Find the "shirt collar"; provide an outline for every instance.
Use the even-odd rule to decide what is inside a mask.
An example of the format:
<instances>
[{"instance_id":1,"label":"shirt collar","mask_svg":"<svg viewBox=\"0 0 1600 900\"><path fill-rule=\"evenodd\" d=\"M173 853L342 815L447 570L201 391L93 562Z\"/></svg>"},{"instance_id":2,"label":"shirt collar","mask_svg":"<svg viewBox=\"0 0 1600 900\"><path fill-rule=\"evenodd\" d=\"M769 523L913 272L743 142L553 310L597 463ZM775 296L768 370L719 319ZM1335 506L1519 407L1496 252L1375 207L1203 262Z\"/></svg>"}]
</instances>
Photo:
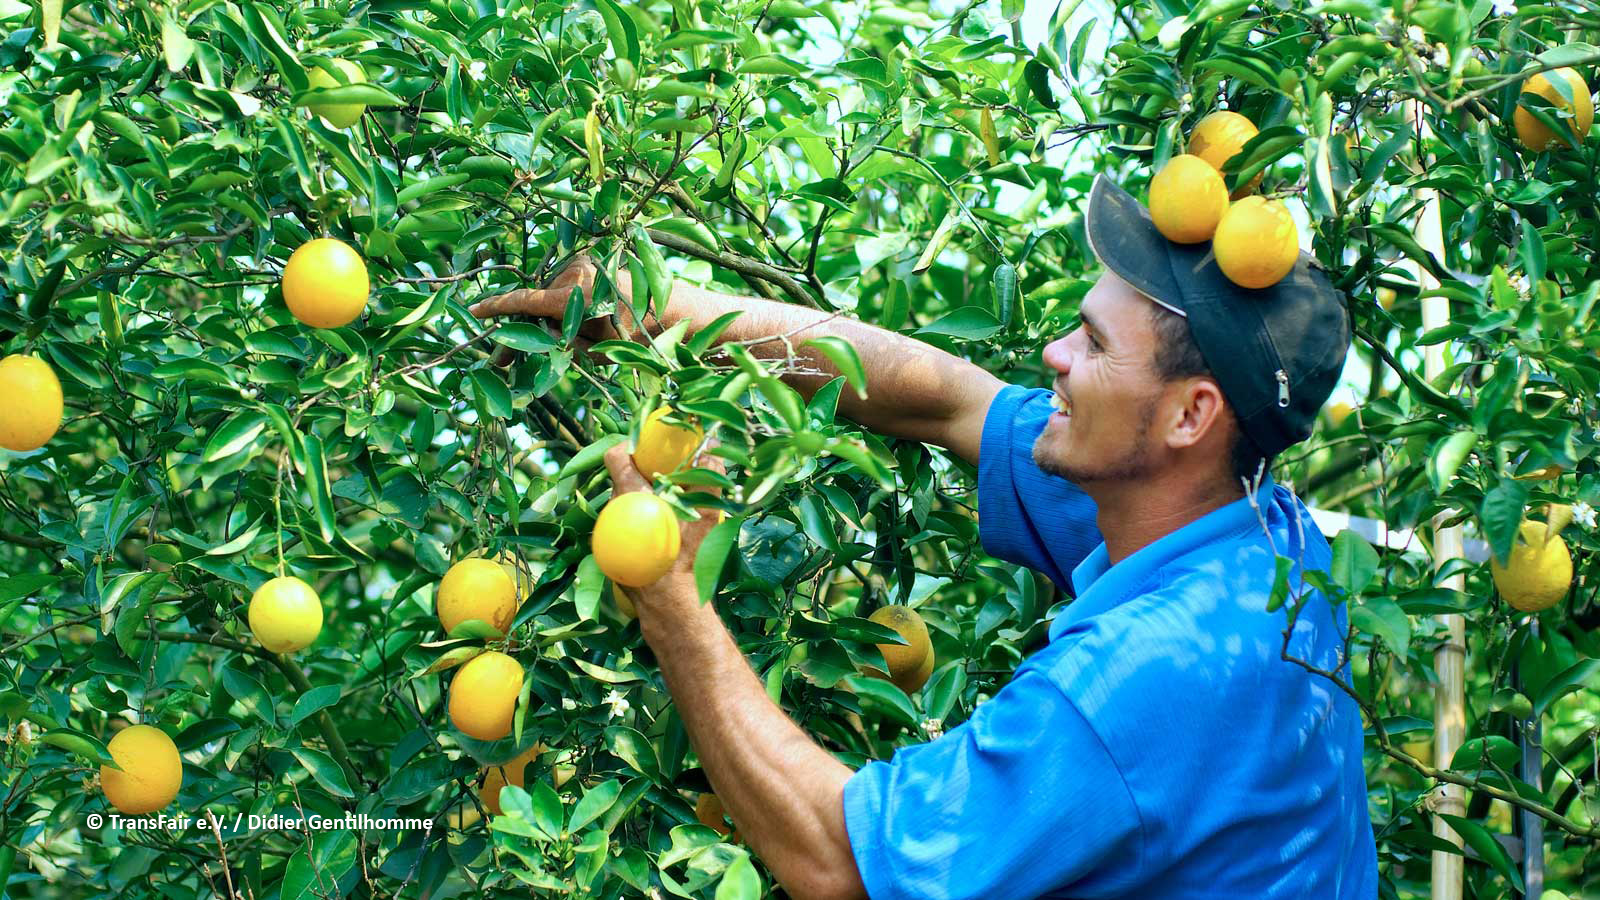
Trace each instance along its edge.
<instances>
[{"instance_id":1,"label":"shirt collar","mask_svg":"<svg viewBox=\"0 0 1600 900\"><path fill-rule=\"evenodd\" d=\"M1106 544L1102 541L1070 574L1076 599L1065 607L1051 624L1049 639L1053 640L1071 625L1120 605L1141 590L1153 575L1169 563L1205 545L1225 540L1246 527L1260 527L1260 520L1247 495L1185 525L1147 545L1115 565L1110 565ZM1264 515L1268 515L1275 485L1269 476L1263 479L1254 499Z\"/></svg>"}]
</instances>

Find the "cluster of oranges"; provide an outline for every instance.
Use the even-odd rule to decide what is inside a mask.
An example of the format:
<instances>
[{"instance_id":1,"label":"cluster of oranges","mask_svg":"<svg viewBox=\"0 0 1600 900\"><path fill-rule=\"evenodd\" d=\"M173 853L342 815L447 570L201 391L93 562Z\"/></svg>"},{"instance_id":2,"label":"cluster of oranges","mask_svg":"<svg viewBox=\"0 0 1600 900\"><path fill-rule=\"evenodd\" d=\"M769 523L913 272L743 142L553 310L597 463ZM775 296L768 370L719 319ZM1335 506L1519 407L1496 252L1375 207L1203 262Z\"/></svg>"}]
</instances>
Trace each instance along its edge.
<instances>
[{"instance_id":1,"label":"cluster of oranges","mask_svg":"<svg viewBox=\"0 0 1600 900\"><path fill-rule=\"evenodd\" d=\"M1261 175L1229 194L1221 170L1259 131L1252 121L1239 113L1224 110L1211 113L1200 120L1191 133L1187 153L1173 157L1151 180L1148 203L1153 223L1162 234L1174 243L1193 244L1210 240L1217 264L1225 276L1242 287L1257 289L1273 286L1292 270L1300 251L1294 222L1285 204L1253 195Z\"/></svg>"}]
</instances>

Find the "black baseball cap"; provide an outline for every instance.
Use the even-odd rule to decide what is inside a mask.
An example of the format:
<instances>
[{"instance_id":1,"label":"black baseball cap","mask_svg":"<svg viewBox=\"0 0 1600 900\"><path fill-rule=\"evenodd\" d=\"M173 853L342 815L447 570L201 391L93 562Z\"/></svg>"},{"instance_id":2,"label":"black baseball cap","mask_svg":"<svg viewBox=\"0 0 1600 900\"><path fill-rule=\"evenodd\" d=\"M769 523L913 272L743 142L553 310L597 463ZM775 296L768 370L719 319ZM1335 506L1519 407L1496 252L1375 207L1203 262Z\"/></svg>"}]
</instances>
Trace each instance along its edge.
<instances>
[{"instance_id":1,"label":"black baseball cap","mask_svg":"<svg viewBox=\"0 0 1600 900\"><path fill-rule=\"evenodd\" d=\"M1195 342L1251 442L1268 458L1309 436L1318 413L1332 391L1345 362L1351 339L1347 302L1315 259L1303 251L1290 273L1270 288L1241 288L1226 277L1217 266L1209 241L1188 245L1171 242L1156 229L1145 206L1103 173L1093 183L1084 227L1092 250L1104 266L1156 303L1185 318Z\"/></svg>"}]
</instances>

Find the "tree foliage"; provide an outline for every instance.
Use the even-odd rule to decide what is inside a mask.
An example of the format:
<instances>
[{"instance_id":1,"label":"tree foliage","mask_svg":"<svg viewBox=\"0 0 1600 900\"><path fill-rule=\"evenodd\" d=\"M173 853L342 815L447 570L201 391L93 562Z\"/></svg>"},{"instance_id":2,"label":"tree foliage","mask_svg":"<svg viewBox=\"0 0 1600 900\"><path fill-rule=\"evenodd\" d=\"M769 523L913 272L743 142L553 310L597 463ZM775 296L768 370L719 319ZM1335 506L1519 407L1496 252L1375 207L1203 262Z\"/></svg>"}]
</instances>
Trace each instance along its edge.
<instances>
[{"instance_id":1,"label":"tree foliage","mask_svg":"<svg viewBox=\"0 0 1600 900\"><path fill-rule=\"evenodd\" d=\"M774 698L841 760L856 766L963 720L1045 637L1047 615L1069 599L1040 576L984 556L977 537L974 471L946 452L874 434L837 415L839 396L865 384L848 343L813 344L845 375L807 399L781 379L805 367L790 347L713 347L718 329L582 347L584 317L615 314L619 273L630 272L636 305L659 304L676 281L837 311L960 353L1014 383L1044 383L1040 346L1067 329L1097 270L1078 215L1095 172L1111 172L1137 193L1203 114L1226 105L1262 128L1227 172L1294 207L1314 252L1349 294L1357 338L1351 370L1371 374L1359 409L1277 463L1309 503L1420 530L1442 515L1504 555L1521 521L1551 503L1600 505L1595 302L1600 296L1600 141L1526 152L1510 124L1525 73L1572 65L1593 85L1600 21L1586 4L1175 1L1098 7L1066 0L1046 16L1001 4L449 0L308 4L0 0L0 350L46 358L64 382L69 418L43 451L0 455L0 702L7 730L0 811L0 879L12 896L436 896L442 892L760 897L772 884L758 863L694 818L695 794L708 788L650 655L593 562L587 537L610 489L600 455L664 401L709 427L729 465L724 523L705 543L696 573ZM1580 577L1562 605L1530 618L1496 598L1485 563L1446 566L1341 534L1325 589L1352 607L1353 692L1369 715L1368 776L1386 895L1425 893L1436 784L1468 784L1469 804L1452 822L1470 847L1473 896L1506 896L1522 877L1499 843L1514 805L1542 817L1552 888L1593 888L1600 805L1594 768L1600 669L1593 536L1582 521L1567 532ZM527 670L513 737L485 745L452 730L444 710L450 670L487 641L440 633L432 593L451 562L507 552L532 582L504 648ZM85 824L106 803L92 782L110 736L126 722L156 723L176 739L186 770L175 812L437 818L433 831L123 830ZM277 280L296 246L329 235L360 249L375 287L365 315L343 329L308 329L289 316ZM314 584L327 613L311 649L280 658L254 644L243 614L251 591L282 570ZM560 326L475 320L465 306L492 293L541 284L578 252L592 253L602 272L594 308L574 300ZM1468 746L1445 766L1426 754L1442 615L1467 616ZM915 695L858 673L882 661L871 610L891 601L920 607L940 663ZM482 770L538 743L547 748L491 821L474 791ZM1514 741L1529 716L1542 723L1539 786L1516 765ZM657 484L686 513L719 478L691 471ZM1414 236L1428 190L1439 194L1443 256ZM341 130L306 112L309 102L366 104L357 124ZM310 88L337 58L359 62L369 83ZM1450 325L1423 329L1424 298L1448 300ZM1444 375L1423 378L1423 348L1445 345ZM1565 127L1553 105L1526 99L1536 116ZM1556 464L1554 480L1517 480Z\"/></svg>"}]
</instances>

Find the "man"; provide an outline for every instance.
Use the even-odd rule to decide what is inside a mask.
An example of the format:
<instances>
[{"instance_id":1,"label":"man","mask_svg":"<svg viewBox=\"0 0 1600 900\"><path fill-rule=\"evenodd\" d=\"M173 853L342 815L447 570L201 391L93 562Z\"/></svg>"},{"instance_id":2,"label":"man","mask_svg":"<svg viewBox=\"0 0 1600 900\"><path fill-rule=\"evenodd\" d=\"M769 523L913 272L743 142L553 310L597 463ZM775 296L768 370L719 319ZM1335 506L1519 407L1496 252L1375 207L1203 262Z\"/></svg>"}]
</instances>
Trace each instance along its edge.
<instances>
[{"instance_id":1,"label":"man","mask_svg":"<svg viewBox=\"0 0 1600 900\"><path fill-rule=\"evenodd\" d=\"M723 339L832 334L853 341L869 374L869 399L841 394L841 412L875 431L943 446L979 466L979 534L988 553L1039 570L1075 594L1051 625L1048 644L1024 661L1008 684L946 735L852 772L798 729L769 698L713 609L698 602L691 563L709 522L686 525L679 564L638 600L639 619L713 787L748 842L792 895L801 898L1372 898L1377 892L1375 849L1367 812L1359 710L1334 682L1307 669L1343 670L1345 615L1312 592L1286 642L1286 614L1266 612L1280 554L1294 564L1289 587L1306 591L1298 569L1327 568L1332 553L1301 503L1269 478L1244 486L1262 463L1307 435L1341 368L1350 341L1346 311L1325 276L1304 256L1280 285L1257 291L1237 288L1220 275L1206 245L1178 246L1159 236L1139 202L1103 177L1092 188L1085 229L1106 271L1081 303L1081 326L1044 348L1055 390L1010 387L961 359L872 326L782 304L680 288L652 330L686 318L698 329L729 310L745 310ZM587 288L593 275L579 272L546 291L517 291L474 307L476 313L560 317L573 283ZM606 457L618 492L648 489L620 446ZM811 375L790 380L808 394L827 379Z\"/></svg>"}]
</instances>

